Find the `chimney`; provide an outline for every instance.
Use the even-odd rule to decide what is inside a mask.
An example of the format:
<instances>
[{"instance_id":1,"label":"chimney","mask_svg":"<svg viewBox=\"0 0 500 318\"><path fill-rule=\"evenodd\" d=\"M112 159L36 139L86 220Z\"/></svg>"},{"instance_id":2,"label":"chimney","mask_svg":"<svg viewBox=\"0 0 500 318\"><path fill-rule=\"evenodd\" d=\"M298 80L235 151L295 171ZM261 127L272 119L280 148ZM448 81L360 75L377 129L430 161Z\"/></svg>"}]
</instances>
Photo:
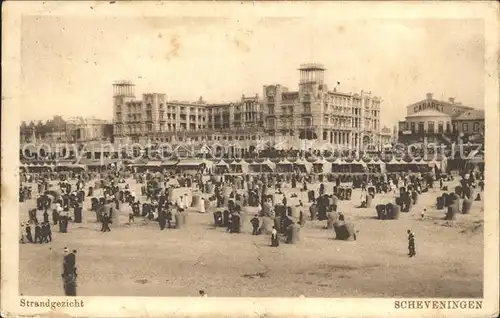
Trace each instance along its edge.
<instances>
[{"instance_id":1,"label":"chimney","mask_svg":"<svg viewBox=\"0 0 500 318\"><path fill-rule=\"evenodd\" d=\"M449 100L450 103L453 104L455 103L455 98L454 97L450 97Z\"/></svg>"},{"instance_id":2,"label":"chimney","mask_svg":"<svg viewBox=\"0 0 500 318\"><path fill-rule=\"evenodd\" d=\"M427 93L426 96L427 96L427 100L432 100L433 96L433 94L431 93Z\"/></svg>"}]
</instances>

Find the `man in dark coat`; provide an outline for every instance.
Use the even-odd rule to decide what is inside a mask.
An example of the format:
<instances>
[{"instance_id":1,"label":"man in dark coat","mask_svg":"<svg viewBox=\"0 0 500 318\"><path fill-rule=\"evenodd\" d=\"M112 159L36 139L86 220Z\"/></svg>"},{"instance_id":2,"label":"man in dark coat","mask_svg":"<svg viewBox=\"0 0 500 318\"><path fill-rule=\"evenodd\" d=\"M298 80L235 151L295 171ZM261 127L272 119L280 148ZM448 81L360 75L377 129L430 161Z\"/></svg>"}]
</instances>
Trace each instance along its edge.
<instances>
[{"instance_id":1,"label":"man in dark coat","mask_svg":"<svg viewBox=\"0 0 500 318\"><path fill-rule=\"evenodd\" d=\"M259 221L257 213L251 220L252 228L253 228L252 235L258 235L259 233L258 228L259 230Z\"/></svg>"},{"instance_id":2,"label":"man in dark coat","mask_svg":"<svg viewBox=\"0 0 500 318\"><path fill-rule=\"evenodd\" d=\"M52 241L51 234L52 234L51 231L50 223L48 222L47 221L44 225L45 231L45 236L44 238L46 243L48 243Z\"/></svg>"},{"instance_id":3,"label":"man in dark coat","mask_svg":"<svg viewBox=\"0 0 500 318\"><path fill-rule=\"evenodd\" d=\"M166 220L168 229L169 228L171 228L171 222L173 218L172 213L171 207L169 206L167 206L166 215Z\"/></svg>"},{"instance_id":4,"label":"man in dark coat","mask_svg":"<svg viewBox=\"0 0 500 318\"><path fill-rule=\"evenodd\" d=\"M67 233L68 229L69 222L69 218L67 214L63 215L62 219L63 225L63 233Z\"/></svg>"},{"instance_id":5,"label":"man in dark coat","mask_svg":"<svg viewBox=\"0 0 500 318\"><path fill-rule=\"evenodd\" d=\"M111 220L108 214L104 214L102 218L102 226L101 231L104 232L109 232L111 231L109 227L109 223L111 223Z\"/></svg>"},{"instance_id":6,"label":"man in dark coat","mask_svg":"<svg viewBox=\"0 0 500 318\"><path fill-rule=\"evenodd\" d=\"M76 280L77 276L76 269L76 250L73 250L73 252L68 254L68 250L69 249L65 248L64 253L65 255L63 261L63 272L62 276L64 284L65 296L76 296Z\"/></svg>"},{"instance_id":7,"label":"man in dark coat","mask_svg":"<svg viewBox=\"0 0 500 318\"><path fill-rule=\"evenodd\" d=\"M164 230L166 223L166 216L165 212L163 208L160 208L158 212L158 220L160 228L160 230Z\"/></svg>"},{"instance_id":8,"label":"man in dark coat","mask_svg":"<svg viewBox=\"0 0 500 318\"><path fill-rule=\"evenodd\" d=\"M411 257L416 256L415 245L415 237L414 233L410 230L408 228L407 232L408 236L408 249L409 251L408 256Z\"/></svg>"},{"instance_id":9,"label":"man in dark coat","mask_svg":"<svg viewBox=\"0 0 500 318\"><path fill-rule=\"evenodd\" d=\"M77 251L75 250L73 250L71 254L70 252L66 257L67 268L69 272L76 272L76 255Z\"/></svg>"},{"instance_id":10,"label":"man in dark coat","mask_svg":"<svg viewBox=\"0 0 500 318\"><path fill-rule=\"evenodd\" d=\"M27 240L31 243L33 243L33 239L31 229L31 227L29 223L26 223L25 232L26 230L26 236Z\"/></svg>"},{"instance_id":11,"label":"man in dark coat","mask_svg":"<svg viewBox=\"0 0 500 318\"><path fill-rule=\"evenodd\" d=\"M274 247L278 247L279 245L278 231L276 230L275 226L273 226L271 234L271 246Z\"/></svg>"},{"instance_id":12,"label":"man in dark coat","mask_svg":"<svg viewBox=\"0 0 500 318\"><path fill-rule=\"evenodd\" d=\"M322 182L320 185L319 192L319 196L323 195L324 193L324 185Z\"/></svg>"},{"instance_id":13,"label":"man in dark coat","mask_svg":"<svg viewBox=\"0 0 500 318\"><path fill-rule=\"evenodd\" d=\"M303 183L302 191L307 191L307 184L305 180Z\"/></svg>"}]
</instances>

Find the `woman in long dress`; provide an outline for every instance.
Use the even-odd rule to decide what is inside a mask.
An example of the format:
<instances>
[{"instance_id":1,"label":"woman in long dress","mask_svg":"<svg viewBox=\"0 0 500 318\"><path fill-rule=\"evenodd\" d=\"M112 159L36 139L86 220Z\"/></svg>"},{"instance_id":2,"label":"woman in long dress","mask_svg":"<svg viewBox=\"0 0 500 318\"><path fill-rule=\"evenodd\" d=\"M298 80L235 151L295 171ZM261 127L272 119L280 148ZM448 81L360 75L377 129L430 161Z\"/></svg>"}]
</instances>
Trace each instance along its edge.
<instances>
[{"instance_id":1,"label":"woman in long dress","mask_svg":"<svg viewBox=\"0 0 500 318\"><path fill-rule=\"evenodd\" d=\"M200 198L200 213L204 213L206 212L205 209L205 200L202 198Z\"/></svg>"}]
</instances>

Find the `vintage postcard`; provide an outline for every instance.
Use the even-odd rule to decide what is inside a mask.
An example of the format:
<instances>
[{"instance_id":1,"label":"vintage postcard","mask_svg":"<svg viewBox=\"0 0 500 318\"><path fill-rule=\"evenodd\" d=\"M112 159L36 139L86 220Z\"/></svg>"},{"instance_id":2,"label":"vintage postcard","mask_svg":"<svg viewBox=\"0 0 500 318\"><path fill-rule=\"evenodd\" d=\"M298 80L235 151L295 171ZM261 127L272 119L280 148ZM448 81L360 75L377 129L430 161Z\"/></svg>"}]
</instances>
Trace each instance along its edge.
<instances>
[{"instance_id":1,"label":"vintage postcard","mask_svg":"<svg viewBox=\"0 0 500 318\"><path fill-rule=\"evenodd\" d=\"M493 317L499 314L499 72L499 3L491 2L137 2L108 1L40 2L3 2L2 15L1 307L3 317L61 315L79 317L200 316L241 317Z\"/></svg>"}]
</instances>

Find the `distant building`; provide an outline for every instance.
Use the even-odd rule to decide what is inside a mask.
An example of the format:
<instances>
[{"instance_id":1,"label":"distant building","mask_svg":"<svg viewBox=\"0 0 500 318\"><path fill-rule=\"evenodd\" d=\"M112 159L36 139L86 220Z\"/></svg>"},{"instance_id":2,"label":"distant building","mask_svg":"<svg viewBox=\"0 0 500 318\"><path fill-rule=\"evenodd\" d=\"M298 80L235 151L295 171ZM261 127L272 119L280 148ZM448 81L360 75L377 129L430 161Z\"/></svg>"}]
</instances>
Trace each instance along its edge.
<instances>
[{"instance_id":1,"label":"distant building","mask_svg":"<svg viewBox=\"0 0 500 318\"><path fill-rule=\"evenodd\" d=\"M330 144L358 149L367 144L379 146L380 142L380 109L381 99L363 91L359 94L338 92L336 87L332 90L328 90L328 86L324 82L324 76L325 68L320 64L304 64L299 68L300 72L299 91L291 91L280 85L274 85L264 86L263 110L265 121L265 128L267 133L275 138L276 142L280 144L289 144L296 147L302 144L306 145L314 143L301 142L305 140L315 141L315 148L320 144Z\"/></svg>"},{"instance_id":2,"label":"distant building","mask_svg":"<svg viewBox=\"0 0 500 318\"><path fill-rule=\"evenodd\" d=\"M460 134L484 134L485 130L485 114L484 110L471 109L471 110L465 111L455 118L454 117L454 122L455 130Z\"/></svg>"},{"instance_id":3,"label":"distant building","mask_svg":"<svg viewBox=\"0 0 500 318\"><path fill-rule=\"evenodd\" d=\"M169 101L165 94L155 93L143 94L141 99L135 99L134 83L121 81L114 84L114 120L113 127L115 140L121 142L161 142L190 141L237 140L249 140L256 137L256 133L263 123L260 105L258 96L252 97L242 96L240 100L232 102L207 104L201 96L197 102Z\"/></svg>"},{"instance_id":4,"label":"distant building","mask_svg":"<svg viewBox=\"0 0 500 318\"><path fill-rule=\"evenodd\" d=\"M318 141L322 143L354 147L359 147L364 144L372 144L380 146L380 107L381 99L363 91L359 94L337 92L337 87L329 91L323 81L325 68L318 64L301 65L299 91L291 91L280 85L268 85L263 87L263 97L255 96L243 96L238 100L225 103L207 103L201 98L195 102L186 102L170 101L165 94L155 93L143 94L141 99L136 99L133 83L126 81L117 82L113 85L114 97L114 116L113 127L115 140L123 142L142 142L149 141L164 142L187 141L237 141L246 148L265 138L271 146L286 148L295 148L302 147L302 141Z\"/></svg>"},{"instance_id":5,"label":"distant building","mask_svg":"<svg viewBox=\"0 0 500 318\"><path fill-rule=\"evenodd\" d=\"M393 132L391 128L385 127L383 127L380 131L380 141L382 146L390 145L392 144L394 140L393 136Z\"/></svg>"},{"instance_id":6,"label":"distant building","mask_svg":"<svg viewBox=\"0 0 500 318\"><path fill-rule=\"evenodd\" d=\"M106 139L105 132L105 128L108 123L108 121L91 117L87 118L81 117L75 117L69 118L66 122L66 129L68 140L74 142L97 141Z\"/></svg>"},{"instance_id":7,"label":"distant building","mask_svg":"<svg viewBox=\"0 0 500 318\"><path fill-rule=\"evenodd\" d=\"M440 101L433 98L433 94L428 93L425 99L407 106L407 115L404 121L399 121L399 138L406 140L413 139L422 141L424 137L443 137L447 140L451 141L461 133L474 134L484 132L484 112L475 109L456 102L454 98L451 98L447 101Z\"/></svg>"},{"instance_id":8,"label":"distant building","mask_svg":"<svg viewBox=\"0 0 500 318\"><path fill-rule=\"evenodd\" d=\"M484 142L485 126L485 114L484 110L473 109L473 110L466 111L461 114L454 119L453 124L460 138L464 138L468 142Z\"/></svg>"}]
</instances>

